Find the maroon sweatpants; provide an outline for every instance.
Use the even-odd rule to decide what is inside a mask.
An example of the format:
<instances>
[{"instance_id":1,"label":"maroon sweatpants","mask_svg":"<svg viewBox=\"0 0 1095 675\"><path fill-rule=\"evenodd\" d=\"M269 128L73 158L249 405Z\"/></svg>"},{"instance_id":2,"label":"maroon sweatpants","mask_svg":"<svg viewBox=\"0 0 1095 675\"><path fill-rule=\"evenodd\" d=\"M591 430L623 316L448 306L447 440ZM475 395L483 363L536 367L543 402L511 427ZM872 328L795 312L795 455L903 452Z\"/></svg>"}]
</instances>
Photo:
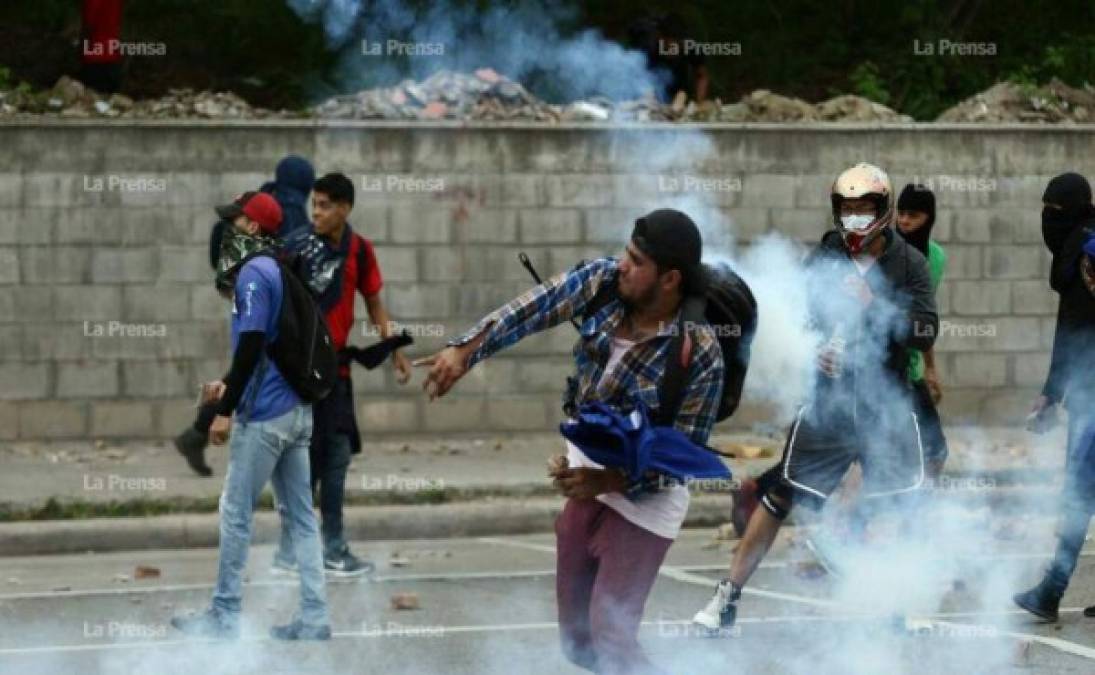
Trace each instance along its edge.
<instances>
[{"instance_id":1,"label":"maroon sweatpants","mask_svg":"<svg viewBox=\"0 0 1095 675\"><path fill-rule=\"evenodd\" d=\"M626 520L611 508L596 500L569 499L555 524L557 539L557 570L556 579L559 623L563 652L570 661L590 671L607 675L659 672L643 654L637 639L644 606L672 540L660 537Z\"/></svg>"}]
</instances>

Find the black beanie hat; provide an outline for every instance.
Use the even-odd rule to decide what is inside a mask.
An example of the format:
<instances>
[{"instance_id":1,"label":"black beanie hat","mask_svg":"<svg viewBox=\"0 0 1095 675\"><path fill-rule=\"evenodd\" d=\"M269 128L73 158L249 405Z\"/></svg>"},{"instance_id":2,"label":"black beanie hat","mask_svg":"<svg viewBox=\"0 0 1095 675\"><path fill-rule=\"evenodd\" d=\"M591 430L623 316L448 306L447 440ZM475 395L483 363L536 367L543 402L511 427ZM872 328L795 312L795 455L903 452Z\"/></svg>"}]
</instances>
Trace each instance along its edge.
<instances>
[{"instance_id":1,"label":"black beanie hat","mask_svg":"<svg viewBox=\"0 0 1095 675\"><path fill-rule=\"evenodd\" d=\"M897 210L913 211L926 213L928 218L924 225L912 233L899 232L906 241L917 249L926 257L928 253L928 243L936 218L936 205L934 193L924 185L910 183L904 187L897 201Z\"/></svg>"},{"instance_id":2,"label":"black beanie hat","mask_svg":"<svg viewBox=\"0 0 1095 675\"><path fill-rule=\"evenodd\" d=\"M694 289L699 277L700 262L702 257L702 240L697 226L685 213L672 209L659 209L637 219L630 239L642 253L651 258L662 267L680 270L685 280L685 287Z\"/></svg>"}]
</instances>

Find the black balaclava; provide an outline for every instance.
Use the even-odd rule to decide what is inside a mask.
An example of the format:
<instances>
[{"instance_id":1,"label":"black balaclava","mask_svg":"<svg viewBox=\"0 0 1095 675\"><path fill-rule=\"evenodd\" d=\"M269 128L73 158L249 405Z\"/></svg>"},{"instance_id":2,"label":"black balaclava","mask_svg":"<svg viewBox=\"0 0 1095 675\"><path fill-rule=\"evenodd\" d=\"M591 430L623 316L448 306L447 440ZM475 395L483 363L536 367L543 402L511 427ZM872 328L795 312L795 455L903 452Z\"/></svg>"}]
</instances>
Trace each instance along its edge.
<instances>
[{"instance_id":1,"label":"black balaclava","mask_svg":"<svg viewBox=\"0 0 1095 675\"><path fill-rule=\"evenodd\" d=\"M1048 184L1043 196L1043 202L1054 204L1062 208L1043 207L1042 216L1043 237L1048 248L1055 256L1059 254L1066 239L1075 227L1092 215L1092 191L1087 179L1078 173L1069 172L1054 177Z\"/></svg>"},{"instance_id":2,"label":"black balaclava","mask_svg":"<svg viewBox=\"0 0 1095 675\"><path fill-rule=\"evenodd\" d=\"M926 213L928 218L924 225L914 232L906 233L897 228L904 240L918 250L926 257L928 256L928 246L932 229L936 219L936 205L934 193L925 186L917 184L907 184L902 191L897 202L898 211L906 210Z\"/></svg>"}]
</instances>

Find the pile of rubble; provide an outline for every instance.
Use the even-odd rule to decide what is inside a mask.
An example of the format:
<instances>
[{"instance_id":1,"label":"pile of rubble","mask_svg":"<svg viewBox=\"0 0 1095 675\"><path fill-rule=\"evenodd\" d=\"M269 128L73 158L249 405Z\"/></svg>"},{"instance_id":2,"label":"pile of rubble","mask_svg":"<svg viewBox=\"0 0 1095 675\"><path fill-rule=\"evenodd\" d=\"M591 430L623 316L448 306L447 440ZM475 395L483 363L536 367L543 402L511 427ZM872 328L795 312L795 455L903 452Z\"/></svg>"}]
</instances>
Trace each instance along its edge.
<instances>
[{"instance_id":1,"label":"pile of rubble","mask_svg":"<svg viewBox=\"0 0 1095 675\"><path fill-rule=\"evenodd\" d=\"M273 111L252 106L239 96L229 92L197 92L187 89L174 89L159 98L136 101L121 94L104 95L67 76L62 76L50 91L34 92L25 87L0 92L0 117L32 114L55 114L61 117L72 118L104 117L111 118L172 118L247 119L301 116L285 111Z\"/></svg>"},{"instance_id":2,"label":"pile of rubble","mask_svg":"<svg viewBox=\"0 0 1095 675\"><path fill-rule=\"evenodd\" d=\"M521 85L488 68L481 68L472 75L450 71L440 71L420 82L406 80L394 86L370 89L329 99L312 109L317 117L344 119L444 119L492 121L509 120L548 122L610 121L617 122L772 122L851 121L857 122L912 121L909 117L861 97L843 96L815 105L762 90L754 92L738 103L724 104L720 101L686 102L683 96L668 104L648 98L619 102L598 98L565 104L552 104L537 98Z\"/></svg>"},{"instance_id":3,"label":"pile of rubble","mask_svg":"<svg viewBox=\"0 0 1095 675\"><path fill-rule=\"evenodd\" d=\"M1055 78L1043 87L1026 86L1008 82L1001 82L945 111L935 120L941 122L984 123L1006 123L1010 122L1063 124L1095 122L1095 88L1088 84L1081 88L1073 88Z\"/></svg>"},{"instance_id":4,"label":"pile of rubble","mask_svg":"<svg viewBox=\"0 0 1095 675\"><path fill-rule=\"evenodd\" d=\"M402 120L518 121L550 124L572 122L795 123L826 122L895 123L912 122L913 118L861 97L845 94L816 104L758 89L735 103L686 101L683 94L669 104L650 98L621 101L596 98L563 104L548 103L528 91L525 87L487 67L469 73L441 70L421 81L405 80L394 86L373 88L331 98L304 112L255 108L233 93L178 89L160 98L136 101L120 94L102 95L66 75L50 90L35 93L25 86L0 93L0 116L51 114L63 117L247 119L313 117L333 119ZM937 122L993 123L998 122L1068 123L1095 122L1095 87L1072 88L1055 79L1045 86L1037 88L1002 82L942 113Z\"/></svg>"}]
</instances>

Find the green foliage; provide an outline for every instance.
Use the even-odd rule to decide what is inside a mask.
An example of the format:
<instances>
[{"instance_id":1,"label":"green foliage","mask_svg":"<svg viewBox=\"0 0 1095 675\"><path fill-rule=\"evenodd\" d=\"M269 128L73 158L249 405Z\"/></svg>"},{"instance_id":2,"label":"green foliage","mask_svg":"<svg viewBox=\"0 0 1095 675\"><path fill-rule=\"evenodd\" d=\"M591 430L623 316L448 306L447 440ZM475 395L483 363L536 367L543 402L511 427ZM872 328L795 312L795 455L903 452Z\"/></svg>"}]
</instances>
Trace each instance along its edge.
<instances>
[{"instance_id":1,"label":"green foliage","mask_svg":"<svg viewBox=\"0 0 1095 675\"><path fill-rule=\"evenodd\" d=\"M876 65L870 61L865 61L854 68L849 77L852 87L852 93L882 104L888 104L891 97Z\"/></svg>"}]
</instances>

